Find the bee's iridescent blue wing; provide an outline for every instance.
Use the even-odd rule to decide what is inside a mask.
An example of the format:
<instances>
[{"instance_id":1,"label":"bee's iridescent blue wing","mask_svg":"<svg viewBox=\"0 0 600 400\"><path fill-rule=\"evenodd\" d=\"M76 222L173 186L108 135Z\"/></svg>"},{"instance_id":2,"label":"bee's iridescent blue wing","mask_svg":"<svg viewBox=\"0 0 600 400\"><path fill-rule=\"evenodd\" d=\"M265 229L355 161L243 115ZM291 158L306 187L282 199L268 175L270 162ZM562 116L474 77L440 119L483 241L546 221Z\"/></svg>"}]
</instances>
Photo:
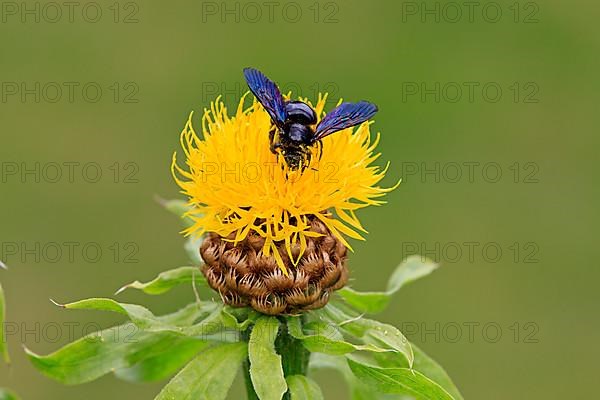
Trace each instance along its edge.
<instances>
[{"instance_id":1,"label":"bee's iridescent blue wing","mask_svg":"<svg viewBox=\"0 0 600 400\"><path fill-rule=\"evenodd\" d=\"M313 138L313 142L321 139L337 131L345 129L362 123L373 117L378 110L377 106L367 101L361 101L357 103L343 103L327 114L320 122L317 126L315 134Z\"/></svg>"},{"instance_id":2,"label":"bee's iridescent blue wing","mask_svg":"<svg viewBox=\"0 0 600 400\"><path fill-rule=\"evenodd\" d=\"M285 102L276 84L259 71L253 68L245 68L243 72L248 85L251 91L266 110L275 124L281 128L286 120L286 115Z\"/></svg>"}]
</instances>

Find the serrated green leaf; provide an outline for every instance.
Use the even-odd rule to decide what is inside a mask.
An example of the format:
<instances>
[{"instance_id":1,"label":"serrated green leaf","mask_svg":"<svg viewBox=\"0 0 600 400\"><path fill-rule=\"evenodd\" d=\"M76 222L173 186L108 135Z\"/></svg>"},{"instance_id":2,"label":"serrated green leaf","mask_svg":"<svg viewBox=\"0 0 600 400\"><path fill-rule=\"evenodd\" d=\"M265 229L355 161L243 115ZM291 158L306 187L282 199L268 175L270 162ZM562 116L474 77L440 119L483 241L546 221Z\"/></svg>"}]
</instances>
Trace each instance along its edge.
<instances>
[{"instance_id":1,"label":"serrated green leaf","mask_svg":"<svg viewBox=\"0 0 600 400\"><path fill-rule=\"evenodd\" d=\"M10 363L10 359L8 351L8 348L5 335L5 326L6 308L4 291L2 286L0 283L0 353L5 363Z\"/></svg>"},{"instance_id":2,"label":"serrated green leaf","mask_svg":"<svg viewBox=\"0 0 600 400\"><path fill-rule=\"evenodd\" d=\"M303 326L300 317L290 317L288 320L288 328L290 335L297 339L301 340L302 344L310 351L334 355L341 355L358 351L385 352L391 351L388 349L383 349L372 344L364 345L357 345L346 341L341 333L332 325L322 321L313 321L308 323Z\"/></svg>"},{"instance_id":3,"label":"serrated green leaf","mask_svg":"<svg viewBox=\"0 0 600 400\"><path fill-rule=\"evenodd\" d=\"M149 310L139 305L119 303L111 299L101 298L91 298L61 306L68 309L84 309L116 312L126 316L140 329L153 332L161 332L165 331L187 336L196 336L211 340L226 341L231 341L227 336L234 333L225 330L245 330L251 321L245 321L241 323L235 322L230 315L222 312L223 304L212 302L191 303L186 308L190 313L188 319L178 324L174 324L160 316L156 316ZM226 337L220 338L213 336L219 333Z\"/></svg>"},{"instance_id":4,"label":"serrated green leaf","mask_svg":"<svg viewBox=\"0 0 600 400\"><path fill-rule=\"evenodd\" d=\"M380 393L409 395L418 400L454 400L452 396L439 385L428 378L419 372L408 368L380 368L362 362L351 356L347 356L348 364L353 374L364 384Z\"/></svg>"},{"instance_id":5,"label":"serrated green leaf","mask_svg":"<svg viewBox=\"0 0 600 400\"><path fill-rule=\"evenodd\" d=\"M7 389L1 388L0 389L0 400L19 400L19 397L11 391Z\"/></svg>"},{"instance_id":6,"label":"serrated green leaf","mask_svg":"<svg viewBox=\"0 0 600 400\"><path fill-rule=\"evenodd\" d=\"M415 355L415 361L413 365L413 368L419 371L441 386L449 393L450 393L455 400L463 400L463 397L458 389L442 366L440 365L417 346L413 344L412 345Z\"/></svg>"},{"instance_id":7,"label":"serrated green leaf","mask_svg":"<svg viewBox=\"0 0 600 400\"><path fill-rule=\"evenodd\" d=\"M345 287L337 292L344 300L348 304L357 310L363 313L375 314L383 311L389 305L391 298L391 294L384 292L359 292L349 287Z\"/></svg>"},{"instance_id":8,"label":"serrated green leaf","mask_svg":"<svg viewBox=\"0 0 600 400\"><path fill-rule=\"evenodd\" d=\"M233 382L241 364L247 355L247 348L245 343L222 344L212 347L205 351L183 368L161 391L154 400L195 400L199 399L214 400L224 400Z\"/></svg>"},{"instance_id":9,"label":"serrated green leaf","mask_svg":"<svg viewBox=\"0 0 600 400\"><path fill-rule=\"evenodd\" d=\"M183 327L180 332L181 334L191 336L199 336L207 338L208 336L220 333L226 336L230 333L224 331L226 328L222 311L223 305L221 304L217 304L213 311L200 321L190 326ZM213 337L212 340L219 340ZM228 341L226 337L224 341Z\"/></svg>"},{"instance_id":10,"label":"serrated green leaf","mask_svg":"<svg viewBox=\"0 0 600 400\"><path fill-rule=\"evenodd\" d=\"M131 304L117 302L111 299L103 298L92 298L62 305L65 309L78 309L95 310L116 312L126 316L140 329L154 332L167 331L184 335L193 336L210 334L222 327L216 325L220 320L220 313L222 305L212 302L193 303L185 307L189 312L189 318L178 325L172 324L170 320L155 316L151 311L142 306ZM195 320L200 320L201 322L193 324ZM208 330L200 329L204 327Z\"/></svg>"},{"instance_id":11,"label":"serrated green leaf","mask_svg":"<svg viewBox=\"0 0 600 400\"><path fill-rule=\"evenodd\" d=\"M355 384L351 388L351 399L354 400L414 400L414 397L410 396L406 396L395 394L385 394L376 392L361 382L355 379Z\"/></svg>"},{"instance_id":12,"label":"serrated green leaf","mask_svg":"<svg viewBox=\"0 0 600 400\"><path fill-rule=\"evenodd\" d=\"M310 370L321 369L331 369L341 373L350 388L352 400L415 400L411 398L399 397L397 395L392 395L379 393L375 392L357 380L357 379L353 374L348 365L345 357L339 356L333 356L320 353L313 353L311 357L309 366Z\"/></svg>"},{"instance_id":13,"label":"serrated green leaf","mask_svg":"<svg viewBox=\"0 0 600 400\"><path fill-rule=\"evenodd\" d=\"M253 323L259 318L261 314L254 310L250 308L246 307L232 307L227 305L222 308L221 313L222 321L225 328L227 328L239 331L245 331Z\"/></svg>"},{"instance_id":14,"label":"serrated green leaf","mask_svg":"<svg viewBox=\"0 0 600 400\"><path fill-rule=\"evenodd\" d=\"M391 275L387 288L385 292L360 292L348 287L342 289L338 292L343 299L350 305L358 311L371 314L382 312L389 304L391 297L405 285L429 274L438 268L438 264L426 258L416 255L409 257L400 264Z\"/></svg>"},{"instance_id":15,"label":"serrated green leaf","mask_svg":"<svg viewBox=\"0 0 600 400\"><path fill-rule=\"evenodd\" d=\"M325 307L316 312L330 322L337 325L341 331L360 340L367 345L372 345L387 350L391 350L403 354L410 366L413 363L414 357L410 343L406 338L398 329L391 325L368 319L354 313L350 310L339 308L330 303Z\"/></svg>"},{"instance_id":16,"label":"serrated green leaf","mask_svg":"<svg viewBox=\"0 0 600 400\"><path fill-rule=\"evenodd\" d=\"M198 338L181 336L170 332L152 332L142 331L132 323L128 323L90 334L46 356L40 356L27 349L25 351L33 365L44 374L64 384L73 385L92 381L108 373L121 369L128 368L168 353L170 349L179 347L184 343L202 341ZM189 323L195 319L197 311L197 307L187 307L177 312L159 317L167 324L177 325ZM174 369L171 373L176 371L176 366L171 365Z\"/></svg>"},{"instance_id":17,"label":"serrated green leaf","mask_svg":"<svg viewBox=\"0 0 600 400\"><path fill-rule=\"evenodd\" d=\"M431 358L422 350L411 342L415 357L413 365L413 369L417 370L441 386L457 400L464 400L458 389L452 381L445 370L435 361ZM396 357L389 357L385 354L375 356L378 366L388 368L408 367L408 364L403 360Z\"/></svg>"},{"instance_id":18,"label":"serrated green leaf","mask_svg":"<svg viewBox=\"0 0 600 400\"><path fill-rule=\"evenodd\" d=\"M393 273L388 283L387 292L390 293L395 293L407 284L417 280L428 275L437 269L440 265L425 257L417 255L414 255L407 258Z\"/></svg>"},{"instance_id":19,"label":"serrated green leaf","mask_svg":"<svg viewBox=\"0 0 600 400\"><path fill-rule=\"evenodd\" d=\"M40 356L25 348L27 355L34 366L45 375L64 384L71 385L88 382L119 369L130 368L149 359L168 353L170 349L179 345L183 341L199 340L193 338L180 336L170 333L145 332L140 330L132 324L125 324L89 335L70 344L47 356Z\"/></svg>"},{"instance_id":20,"label":"serrated green leaf","mask_svg":"<svg viewBox=\"0 0 600 400\"><path fill-rule=\"evenodd\" d=\"M324 398L320 388L317 383L313 380L305 376L301 375L293 375L286 378L287 383L289 388L289 392L291 400L323 400Z\"/></svg>"},{"instance_id":21,"label":"serrated green leaf","mask_svg":"<svg viewBox=\"0 0 600 400\"><path fill-rule=\"evenodd\" d=\"M256 393L260 400L281 400L282 396L287 390L287 384L284 377L281 356L276 353L275 348L275 342L280 326L279 321L274 317L261 316L256 322L252 330L250 337L248 351L250 363L250 375Z\"/></svg>"},{"instance_id":22,"label":"serrated green leaf","mask_svg":"<svg viewBox=\"0 0 600 400\"><path fill-rule=\"evenodd\" d=\"M150 382L159 381L170 377L178 371L191 360L203 349L211 345L209 341L191 340L187 338L179 338L180 340L173 341L170 346L161 353L157 353L150 357L144 359L131 367L116 370L114 373L117 378L131 382Z\"/></svg>"},{"instance_id":23,"label":"serrated green leaf","mask_svg":"<svg viewBox=\"0 0 600 400\"><path fill-rule=\"evenodd\" d=\"M181 284L194 284L206 285L206 279L198 267L186 266L162 272L155 278L148 282L143 283L139 281L136 281L124 286L118 290L116 294L118 294L125 290L130 288L140 290L147 294L154 295L162 294Z\"/></svg>"}]
</instances>

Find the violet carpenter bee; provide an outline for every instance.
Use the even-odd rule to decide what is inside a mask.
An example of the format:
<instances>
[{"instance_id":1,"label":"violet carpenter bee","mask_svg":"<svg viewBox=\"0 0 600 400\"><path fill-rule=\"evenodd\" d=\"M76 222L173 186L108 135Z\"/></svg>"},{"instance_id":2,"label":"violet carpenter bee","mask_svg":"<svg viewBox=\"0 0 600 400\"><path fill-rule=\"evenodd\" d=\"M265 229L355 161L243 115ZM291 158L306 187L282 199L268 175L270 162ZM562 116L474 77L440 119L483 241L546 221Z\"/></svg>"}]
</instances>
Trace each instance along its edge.
<instances>
[{"instance_id":1,"label":"violet carpenter bee","mask_svg":"<svg viewBox=\"0 0 600 400\"><path fill-rule=\"evenodd\" d=\"M311 146L320 145L321 139L335 132L363 123L372 117L378 110L376 105L366 101L361 101L357 103L342 103L326 115L316 126L317 116L314 110L307 104L301 101L285 101L277 85L258 70L251 68L244 68L244 76L251 91L269 114L274 125L269 133L271 142L271 151L275 154L281 154L291 170L301 169L309 165L311 158Z\"/></svg>"}]
</instances>

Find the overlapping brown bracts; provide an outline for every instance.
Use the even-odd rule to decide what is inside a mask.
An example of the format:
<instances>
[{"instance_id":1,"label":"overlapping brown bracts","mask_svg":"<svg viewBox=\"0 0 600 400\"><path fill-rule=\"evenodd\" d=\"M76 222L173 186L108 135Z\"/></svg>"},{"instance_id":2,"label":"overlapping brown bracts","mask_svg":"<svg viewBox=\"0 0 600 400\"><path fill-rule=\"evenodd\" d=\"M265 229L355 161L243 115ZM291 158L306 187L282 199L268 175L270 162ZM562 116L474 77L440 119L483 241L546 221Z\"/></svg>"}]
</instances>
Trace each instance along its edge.
<instances>
[{"instance_id":1,"label":"overlapping brown bracts","mask_svg":"<svg viewBox=\"0 0 600 400\"><path fill-rule=\"evenodd\" d=\"M348 280L347 257L347 248L318 219L314 218L311 221L311 230L324 235L316 238L307 238L307 248L297 266L293 266L283 242L278 245L279 252L287 268L288 274L284 274L273 257L263 255L262 250L264 238L254 232L235 246L215 233L208 234L199 251L205 263L201 268L211 288L219 292L225 303L234 306L250 306L260 312L271 315L286 314L295 314L306 310L319 308L326 305L332 292L345 286ZM292 254L295 258L299 254L300 246L292 246Z\"/></svg>"}]
</instances>

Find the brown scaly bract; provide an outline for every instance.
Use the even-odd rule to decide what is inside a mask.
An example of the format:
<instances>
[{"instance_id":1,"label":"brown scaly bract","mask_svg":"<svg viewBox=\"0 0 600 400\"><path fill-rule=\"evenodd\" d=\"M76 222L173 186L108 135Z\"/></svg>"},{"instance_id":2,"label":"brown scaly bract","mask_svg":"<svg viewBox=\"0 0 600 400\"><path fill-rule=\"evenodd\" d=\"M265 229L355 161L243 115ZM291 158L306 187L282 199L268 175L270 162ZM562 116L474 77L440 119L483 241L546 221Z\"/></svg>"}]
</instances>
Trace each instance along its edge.
<instances>
[{"instance_id":1,"label":"brown scaly bract","mask_svg":"<svg viewBox=\"0 0 600 400\"><path fill-rule=\"evenodd\" d=\"M205 263L201 268L210 286L219 293L225 303L234 306L249 306L262 313L273 315L286 314L296 314L306 310L319 308L326 305L332 292L345 286L348 279L347 258L347 249L341 241L329 231L325 225L314 216L310 220L310 230L323 235L318 237L308 237L307 248L295 267L289 257L284 242L277 243L277 248L287 267L287 275L279 268L274 256L263 256L264 238L254 233L235 246L233 242L213 233L208 234L199 250ZM299 246L292 246L292 255L295 259L299 254Z\"/></svg>"}]
</instances>

